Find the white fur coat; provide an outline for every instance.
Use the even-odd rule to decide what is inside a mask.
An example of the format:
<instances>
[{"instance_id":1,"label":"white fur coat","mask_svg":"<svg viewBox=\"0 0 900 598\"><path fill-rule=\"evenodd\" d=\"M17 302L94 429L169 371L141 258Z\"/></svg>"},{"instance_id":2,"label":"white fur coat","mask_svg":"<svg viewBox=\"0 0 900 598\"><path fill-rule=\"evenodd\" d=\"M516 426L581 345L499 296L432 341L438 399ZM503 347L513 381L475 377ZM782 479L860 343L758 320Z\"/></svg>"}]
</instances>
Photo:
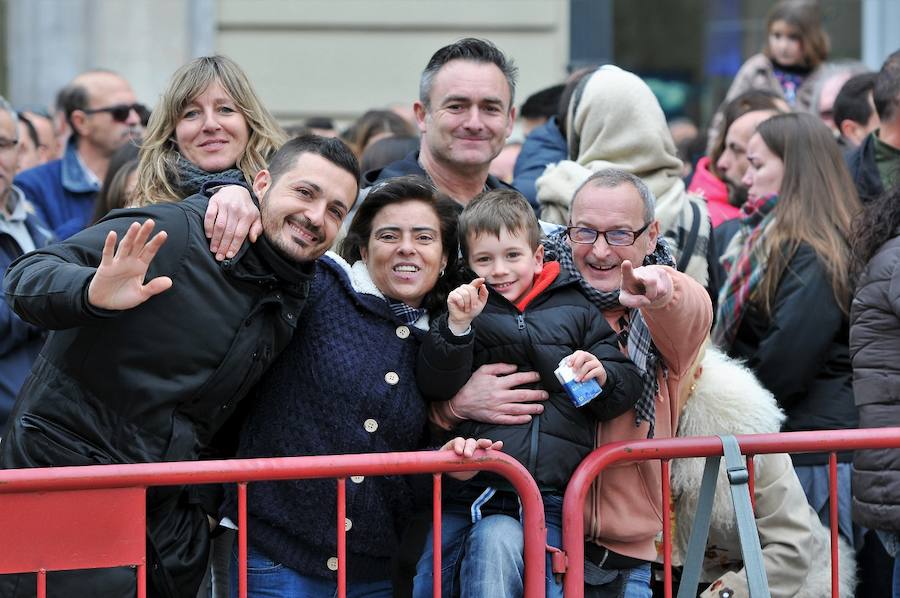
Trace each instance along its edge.
<instances>
[{"instance_id":1,"label":"white fur coat","mask_svg":"<svg viewBox=\"0 0 900 598\"><path fill-rule=\"evenodd\" d=\"M772 598L821 598L830 595L830 535L808 503L789 457L783 454L755 456L755 516ZM763 387L749 369L711 347L704 356L702 372L691 395L682 411L677 436L701 436L721 434L746 434L778 432L784 417L772 394ZM711 598L727 587L733 589L735 598L749 597L743 565L733 506L722 458L701 580L712 586L700 596ZM686 550L697 504L704 463L703 459L680 459L672 462L671 483L675 507L675 548L679 560ZM840 596L852 598L856 582L854 553L846 543L840 540Z\"/></svg>"}]
</instances>

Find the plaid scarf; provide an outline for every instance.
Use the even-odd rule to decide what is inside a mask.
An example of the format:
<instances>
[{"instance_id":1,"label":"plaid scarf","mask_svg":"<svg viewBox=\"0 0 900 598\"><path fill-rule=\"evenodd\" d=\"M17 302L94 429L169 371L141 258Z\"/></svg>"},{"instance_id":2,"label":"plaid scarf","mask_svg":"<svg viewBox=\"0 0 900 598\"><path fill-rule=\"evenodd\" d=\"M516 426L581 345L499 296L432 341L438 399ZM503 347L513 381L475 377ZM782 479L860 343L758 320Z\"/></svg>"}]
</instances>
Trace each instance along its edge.
<instances>
[{"instance_id":1,"label":"plaid scarf","mask_svg":"<svg viewBox=\"0 0 900 598\"><path fill-rule=\"evenodd\" d=\"M774 220L773 210L779 200L776 193L762 197L748 200L741 208L741 225L740 230L731 241L721 260L728 277L719 294L716 324L712 334L712 339L715 344L727 351L732 345L736 336L749 298L765 274L768 261L762 253L765 238Z\"/></svg>"},{"instance_id":2,"label":"plaid scarf","mask_svg":"<svg viewBox=\"0 0 900 598\"><path fill-rule=\"evenodd\" d=\"M635 426L645 421L649 422L648 438L654 437L655 419L655 399L658 392L657 370L661 365L660 355L652 340L649 329L639 310L628 309L626 318L619 319L621 330L618 336L620 344L627 349L627 354L642 373L643 385L641 395L634 407L636 414ZM603 311L622 308L619 299L620 290L600 291L591 286L581 275L574 263L570 247L566 239L566 230L562 229L550 235L544 242L547 253L546 259L554 259L559 262L562 270L577 279L582 291L586 297ZM675 266L674 260L664 240L659 237L655 251L646 257L642 265L660 265Z\"/></svg>"},{"instance_id":3,"label":"plaid scarf","mask_svg":"<svg viewBox=\"0 0 900 598\"><path fill-rule=\"evenodd\" d=\"M414 308L400 301L391 298L387 298L388 303L393 314L397 318L406 325L411 326L421 318L426 312L426 308Z\"/></svg>"}]
</instances>

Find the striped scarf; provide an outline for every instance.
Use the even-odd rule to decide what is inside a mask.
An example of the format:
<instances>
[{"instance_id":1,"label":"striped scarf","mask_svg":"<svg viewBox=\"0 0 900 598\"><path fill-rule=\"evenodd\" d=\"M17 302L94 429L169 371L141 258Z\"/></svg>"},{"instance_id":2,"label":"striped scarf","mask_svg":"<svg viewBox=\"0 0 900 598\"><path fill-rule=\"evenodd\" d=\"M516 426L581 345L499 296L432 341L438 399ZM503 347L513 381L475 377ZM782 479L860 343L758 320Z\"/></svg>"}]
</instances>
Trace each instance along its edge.
<instances>
[{"instance_id":1,"label":"striped scarf","mask_svg":"<svg viewBox=\"0 0 900 598\"><path fill-rule=\"evenodd\" d=\"M779 200L777 194L772 194L762 197L748 200L741 208L741 225L740 230L731 241L721 260L728 277L719 294L716 324L712 334L713 342L726 351L732 346L738 330L749 299L766 272L767 260L763 253L764 241L774 221L774 208Z\"/></svg>"},{"instance_id":2,"label":"striped scarf","mask_svg":"<svg viewBox=\"0 0 900 598\"><path fill-rule=\"evenodd\" d=\"M634 407L636 414L635 426L645 421L649 422L648 438L653 438L655 425L655 399L658 392L658 369L661 365L660 355L652 340L651 334L639 310L627 310L628 314L627 318L620 319L619 323L622 327L618 336L620 344L627 349L627 355L640 370L643 380L641 395ZM578 280L582 293L602 311L622 308L619 299L620 290L600 291L591 286L581 275L574 263L570 247L566 239L566 230L562 229L549 235L544 243L547 254L544 259L554 259L560 263L561 269ZM675 262L664 240L659 236L655 251L646 257L642 265L664 265L674 267Z\"/></svg>"}]
</instances>

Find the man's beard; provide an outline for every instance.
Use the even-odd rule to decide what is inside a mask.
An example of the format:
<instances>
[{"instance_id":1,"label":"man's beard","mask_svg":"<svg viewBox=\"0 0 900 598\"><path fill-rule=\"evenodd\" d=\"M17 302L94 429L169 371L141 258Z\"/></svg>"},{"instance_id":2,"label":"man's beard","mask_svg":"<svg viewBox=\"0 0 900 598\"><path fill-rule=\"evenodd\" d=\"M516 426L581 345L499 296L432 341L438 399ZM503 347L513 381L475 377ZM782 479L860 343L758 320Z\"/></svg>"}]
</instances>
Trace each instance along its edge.
<instances>
[{"instance_id":1,"label":"man's beard","mask_svg":"<svg viewBox=\"0 0 900 598\"><path fill-rule=\"evenodd\" d=\"M740 208L748 199L747 188L742 185L735 185L729 181L726 180L726 184L728 191L728 203L734 207Z\"/></svg>"}]
</instances>

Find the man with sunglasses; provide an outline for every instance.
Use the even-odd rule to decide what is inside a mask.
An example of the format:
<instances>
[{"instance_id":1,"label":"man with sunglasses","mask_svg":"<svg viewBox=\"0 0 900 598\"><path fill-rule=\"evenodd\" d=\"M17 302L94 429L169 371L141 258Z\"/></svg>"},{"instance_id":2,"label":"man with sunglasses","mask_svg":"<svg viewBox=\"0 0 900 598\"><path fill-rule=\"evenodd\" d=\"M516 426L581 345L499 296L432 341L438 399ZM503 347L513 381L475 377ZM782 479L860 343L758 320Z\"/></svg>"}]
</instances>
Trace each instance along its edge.
<instances>
[{"instance_id":1,"label":"man with sunglasses","mask_svg":"<svg viewBox=\"0 0 900 598\"><path fill-rule=\"evenodd\" d=\"M64 239L84 228L91 218L97 193L106 174L111 156L126 143L139 141L149 114L147 108L137 102L129 83L117 73L101 70L92 70L79 75L60 92L61 108L72 131L62 158L23 172L16 178L16 182L58 238Z\"/></svg>"}]
</instances>

